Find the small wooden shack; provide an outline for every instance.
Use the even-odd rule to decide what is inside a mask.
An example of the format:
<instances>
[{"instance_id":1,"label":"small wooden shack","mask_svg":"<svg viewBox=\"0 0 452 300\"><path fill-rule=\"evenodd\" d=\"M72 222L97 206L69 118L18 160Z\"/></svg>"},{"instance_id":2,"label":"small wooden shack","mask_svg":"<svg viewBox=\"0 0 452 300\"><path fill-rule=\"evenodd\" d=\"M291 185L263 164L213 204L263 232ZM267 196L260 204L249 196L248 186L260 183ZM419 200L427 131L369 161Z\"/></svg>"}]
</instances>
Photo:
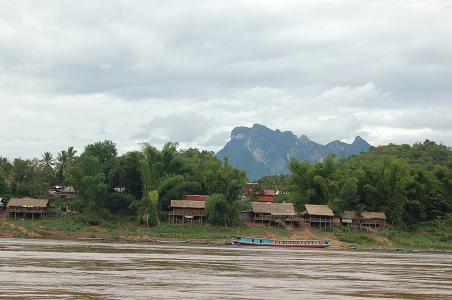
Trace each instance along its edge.
<instances>
[{"instance_id":1,"label":"small wooden shack","mask_svg":"<svg viewBox=\"0 0 452 300\"><path fill-rule=\"evenodd\" d=\"M48 193L48 197L51 199L57 198L61 198L67 200L73 200L77 199L77 195L73 187L69 186L67 187L59 186L55 186L50 189ZM115 188L113 189L117 192L121 191L121 188Z\"/></svg>"},{"instance_id":2,"label":"small wooden shack","mask_svg":"<svg viewBox=\"0 0 452 300\"><path fill-rule=\"evenodd\" d=\"M386 224L386 216L384 212L363 212L361 217L359 219L359 225L361 229L372 230L380 230L385 228Z\"/></svg>"},{"instance_id":3,"label":"small wooden shack","mask_svg":"<svg viewBox=\"0 0 452 300\"><path fill-rule=\"evenodd\" d=\"M7 213L9 217L17 219L17 217L36 219L34 218L38 218L42 219L45 215L47 211L49 200L47 199L42 199L30 198L26 197L24 198L14 198L10 199L7 205Z\"/></svg>"},{"instance_id":4,"label":"small wooden shack","mask_svg":"<svg viewBox=\"0 0 452 300\"><path fill-rule=\"evenodd\" d=\"M193 200L171 200L171 204L170 206L171 210L169 213L169 220L175 223L188 224L192 224L197 223L202 224L205 218L206 214L205 205L205 201Z\"/></svg>"},{"instance_id":5,"label":"small wooden shack","mask_svg":"<svg viewBox=\"0 0 452 300\"><path fill-rule=\"evenodd\" d=\"M356 222L356 212L354 211L344 211L340 216L340 220L342 225L350 227Z\"/></svg>"},{"instance_id":6,"label":"small wooden shack","mask_svg":"<svg viewBox=\"0 0 452 300\"><path fill-rule=\"evenodd\" d=\"M277 226L287 227L288 224L294 225L298 225L300 222L300 220L296 218L296 213L294 208L293 203L281 203L259 202L251 202L252 210L252 218L254 223L259 222Z\"/></svg>"},{"instance_id":7,"label":"small wooden shack","mask_svg":"<svg viewBox=\"0 0 452 300\"><path fill-rule=\"evenodd\" d=\"M331 230L333 221L334 215L333 211L326 205L319 205L305 204L305 211L301 215L303 216L305 223L309 224L309 226L317 228L322 229L322 228Z\"/></svg>"}]
</instances>

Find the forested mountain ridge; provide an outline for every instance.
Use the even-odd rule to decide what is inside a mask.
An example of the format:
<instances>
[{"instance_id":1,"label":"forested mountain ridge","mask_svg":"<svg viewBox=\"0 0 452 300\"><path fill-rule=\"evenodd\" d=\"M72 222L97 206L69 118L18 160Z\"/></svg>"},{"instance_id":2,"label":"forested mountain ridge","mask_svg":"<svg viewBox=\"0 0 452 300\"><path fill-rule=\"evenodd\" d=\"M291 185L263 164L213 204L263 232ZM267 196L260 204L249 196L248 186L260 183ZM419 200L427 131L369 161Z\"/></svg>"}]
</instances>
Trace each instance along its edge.
<instances>
[{"instance_id":1,"label":"forested mountain ridge","mask_svg":"<svg viewBox=\"0 0 452 300\"><path fill-rule=\"evenodd\" d=\"M215 155L221 159L227 157L231 165L237 168L247 170L249 180L255 180L265 176L289 173L289 161L294 158L301 161L315 162L323 160L328 154L333 153L338 157L346 157L367 151L371 147L365 140L358 136L355 139L353 143L349 144L336 140L324 145L312 141L305 135L298 137L289 131L272 130L260 124L254 124L251 128L245 127L237 127L232 130L231 135L231 140Z\"/></svg>"}]
</instances>

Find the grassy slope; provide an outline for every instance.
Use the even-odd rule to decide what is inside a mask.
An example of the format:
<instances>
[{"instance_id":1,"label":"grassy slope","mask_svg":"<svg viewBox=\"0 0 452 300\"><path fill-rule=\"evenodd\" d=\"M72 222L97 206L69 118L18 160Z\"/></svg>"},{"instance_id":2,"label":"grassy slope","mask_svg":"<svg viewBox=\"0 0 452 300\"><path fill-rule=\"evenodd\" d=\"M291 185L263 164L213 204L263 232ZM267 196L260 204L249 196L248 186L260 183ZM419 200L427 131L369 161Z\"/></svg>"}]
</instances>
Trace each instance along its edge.
<instances>
[{"instance_id":1,"label":"grassy slope","mask_svg":"<svg viewBox=\"0 0 452 300\"><path fill-rule=\"evenodd\" d=\"M335 233L336 238L344 242L355 244L360 248L367 248L380 247L418 249L447 249L452 250L452 216L449 216L449 218L420 224L416 231L408 231L391 229L387 229L381 232L372 234L366 233L357 229L336 228Z\"/></svg>"}]
</instances>

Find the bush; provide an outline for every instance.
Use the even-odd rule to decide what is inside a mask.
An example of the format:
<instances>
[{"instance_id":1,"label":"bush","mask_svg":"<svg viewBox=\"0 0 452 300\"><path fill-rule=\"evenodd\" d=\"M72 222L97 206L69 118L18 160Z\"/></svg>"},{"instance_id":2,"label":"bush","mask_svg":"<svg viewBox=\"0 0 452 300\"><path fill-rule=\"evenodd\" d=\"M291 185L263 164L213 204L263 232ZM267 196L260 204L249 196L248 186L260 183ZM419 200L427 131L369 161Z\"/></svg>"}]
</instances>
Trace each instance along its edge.
<instances>
[{"instance_id":1,"label":"bush","mask_svg":"<svg viewBox=\"0 0 452 300\"><path fill-rule=\"evenodd\" d=\"M107 210L106 209L102 209L97 213L90 211L86 211L79 215L78 217L79 221L85 224L90 225L101 225L102 221L109 221L113 218L112 217L111 213Z\"/></svg>"},{"instance_id":2,"label":"bush","mask_svg":"<svg viewBox=\"0 0 452 300\"><path fill-rule=\"evenodd\" d=\"M238 207L236 201L230 201L222 194L215 194L210 196L206 203L207 218L209 223L216 225L223 226L231 226L237 224L238 220Z\"/></svg>"},{"instance_id":3,"label":"bush","mask_svg":"<svg viewBox=\"0 0 452 300\"><path fill-rule=\"evenodd\" d=\"M349 243L358 244L373 244L377 243L375 241L369 234L362 231L358 229L348 228L337 228L335 231L338 240Z\"/></svg>"},{"instance_id":4,"label":"bush","mask_svg":"<svg viewBox=\"0 0 452 300\"><path fill-rule=\"evenodd\" d=\"M110 210L113 213L129 213L130 211L129 207L133 200L134 200L133 196L127 193L123 192L123 193L116 192L114 193L110 193L106 202L106 208Z\"/></svg>"}]
</instances>

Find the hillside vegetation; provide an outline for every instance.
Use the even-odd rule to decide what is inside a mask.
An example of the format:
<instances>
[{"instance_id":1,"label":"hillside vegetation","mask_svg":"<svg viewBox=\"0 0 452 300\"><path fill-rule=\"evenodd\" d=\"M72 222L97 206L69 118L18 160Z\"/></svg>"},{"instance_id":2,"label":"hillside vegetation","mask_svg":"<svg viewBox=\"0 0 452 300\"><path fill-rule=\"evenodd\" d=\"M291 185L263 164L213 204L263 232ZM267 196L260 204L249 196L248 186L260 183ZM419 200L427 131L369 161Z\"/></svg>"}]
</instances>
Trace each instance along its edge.
<instances>
[{"instance_id":1,"label":"hillside vegetation","mask_svg":"<svg viewBox=\"0 0 452 300\"><path fill-rule=\"evenodd\" d=\"M208 222L214 225L233 226L238 224L237 213L239 209L244 209L250 204L239 195L247 177L245 173L216 158L214 153L195 149L179 150L176 143L168 143L160 150L146 143L141 150L118 155L115 144L109 140L85 146L84 151L78 156L72 147L59 152L55 160L50 153L44 153L41 159L26 160L18 158L11 161L0 157L0 197L6 198L24 196L46 196L50 187L57 184L74 186L80 201L71 202L72 210L78 213L76 221L89 225L96 225L110 222L120 216L134 219L148 227L165 221L171 200L187 194L211 194L207 204ZM448 147L428 141L412 145L390 145L371 148L369 152L337 160L331 154L321 162L313 163L291 160L289 175L265 177L259 181L261 188L275 188L280 191L276 201L291 201L301 212L305 203L318 204L327 204L338 214L345 210L368 211L385 211L391 228L401 232L412 232L435 236L435 240L451 239L451 222L446 221L452 209L452 151ZM67 202L60 200L51 202L54 208L49 212L54 213ZM393 239L403 240L403 235L392 235Z\"/></svg>"},{"instance_id":2,"label":"hillside vegetation","mask_svg":"<svg viewBox=\"0 0 452 300\"><path fill-rule=\"evenodd\" d=\"M328 156L324 161L313 164L292 160L290 164L290 176L274 176L261 179L260 183L262 187L274 186L282 191L278 197L278 201L291 201L301 211L305 203L318 204L327 204L338 214L345 210L366 211L385 211L391 225L396 227L413 228L423 222L444 218L452 211L452 151L448 147L426 140L425 142L412 145L390 145L371 148L369 152L363 153L344 159L335 160L333 155Z\"/></svg>"}]
</instances>

